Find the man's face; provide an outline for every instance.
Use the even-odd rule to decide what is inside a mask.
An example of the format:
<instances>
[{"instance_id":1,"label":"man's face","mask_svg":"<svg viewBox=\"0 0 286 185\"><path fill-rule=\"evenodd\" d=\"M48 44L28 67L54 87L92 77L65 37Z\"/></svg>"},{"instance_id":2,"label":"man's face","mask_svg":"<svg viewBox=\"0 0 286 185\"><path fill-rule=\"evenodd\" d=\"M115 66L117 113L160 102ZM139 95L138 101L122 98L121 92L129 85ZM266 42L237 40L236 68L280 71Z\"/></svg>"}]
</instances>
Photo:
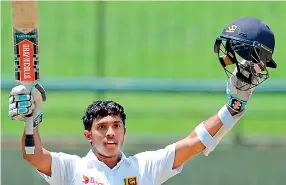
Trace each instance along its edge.
<instances>
[{"instance_id":1,"label":"man's face","mask_svg":"<svg viewBox=\"0 0 286 185\"><path fill-rule=\"evenodd\" d=\"M95 151L102 155L106 157L113 157L119 154L124 141L125 131L124 125L120 117L121 116L107 116L100 119L95 120L92 125L91 132L90 130L88 134L86 130L84 135L90 134L88 140L93 143L92 144Z\"/></svg>"}]
</instances>

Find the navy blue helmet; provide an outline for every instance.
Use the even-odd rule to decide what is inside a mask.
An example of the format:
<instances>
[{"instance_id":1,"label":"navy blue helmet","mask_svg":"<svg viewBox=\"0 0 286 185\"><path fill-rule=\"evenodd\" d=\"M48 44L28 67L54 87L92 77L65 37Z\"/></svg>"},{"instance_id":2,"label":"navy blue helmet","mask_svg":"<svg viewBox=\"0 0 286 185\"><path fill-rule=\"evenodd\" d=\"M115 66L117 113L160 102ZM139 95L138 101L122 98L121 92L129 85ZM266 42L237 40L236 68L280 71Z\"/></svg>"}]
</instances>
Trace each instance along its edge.
<instances>
[{"instance_id":1,"label":"navy blue helmet","mask_svg":"<svg viewBox=\"0 0 286 185\"><path fill-rule=\"evenodd\" d=\"M252 88L258 85L270 77L267 68L267 67L276 68L277 66L276 62L273 60L272 56L274 52L275 44L275 39L274 34L270 28L261 20L251 17L241 17L236 19L226 26L222 32L217 38L214 45L214 52L218 54L218 58L228 77L232 76L232 71L227 70L229 65L235 64L237 68L236 73L237 78L243 81L243 86L237 87L239 89L243 90L247 90ZM259 81L254 81L254 79L259 79ZM247 70L247 73L242 72Z\"/></svg>"}]
</instances>

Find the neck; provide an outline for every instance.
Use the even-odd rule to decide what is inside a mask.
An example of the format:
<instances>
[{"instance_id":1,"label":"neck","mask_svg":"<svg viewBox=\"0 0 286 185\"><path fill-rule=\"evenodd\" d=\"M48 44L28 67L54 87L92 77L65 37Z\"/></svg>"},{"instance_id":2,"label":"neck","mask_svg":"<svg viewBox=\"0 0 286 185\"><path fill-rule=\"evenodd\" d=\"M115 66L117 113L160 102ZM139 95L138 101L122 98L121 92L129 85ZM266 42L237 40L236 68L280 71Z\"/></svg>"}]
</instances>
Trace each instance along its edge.
<instances>
[{"instance_id":1,"label":"neck","mask_svg":"<svg viewBox=\"0 0 286 185\"><path fill-rule=\"evenodd\" d=\"M111 169L115 167L120 160L121 159L121 155L120 153L114 156L112 156L108 157L101 154L97 152L94 152L94 153L98 159L98 160L103 162L104 163L110 168L111 168Z\"/></svg>"}]
</instances>

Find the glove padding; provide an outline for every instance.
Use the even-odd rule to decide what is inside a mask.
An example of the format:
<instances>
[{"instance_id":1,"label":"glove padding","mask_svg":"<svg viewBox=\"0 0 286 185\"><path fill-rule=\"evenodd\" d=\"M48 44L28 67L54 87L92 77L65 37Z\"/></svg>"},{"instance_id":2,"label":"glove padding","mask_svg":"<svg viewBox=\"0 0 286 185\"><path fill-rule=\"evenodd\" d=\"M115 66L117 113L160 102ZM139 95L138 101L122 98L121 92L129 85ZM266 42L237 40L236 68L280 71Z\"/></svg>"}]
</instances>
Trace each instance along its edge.
<instances>
[{"instance_id":1,"label":"glove padding","mask_svg":"<svg viewBox=\"0 0 286 185\"><path fill-rule=\"evenodd\" d=\"M10 93L9 102L9 116L12 120L25 121L27 117L33 116L32 117L37 120L36 121L37 122L41 121L41 108L42 104L46 99L46 94L45 90L40 84L36 84L32 89L30 93L24 85L19 85L13 88ZM35 119L34 121L34 125L35 125Z\"/></svg>"},{"instance_id":2,"label":"glove padding","mask_svg":"<svg viewBox=\"0 0 286 185\"><path fill-rule=\"evenodd\" d=\"M243 112L247 103L253 92L255 88L250 89L246 90L241 90L237 88L236 87L236 86L240 86L241 87L245 85L246 87L248 84L239 79L236 75L237 71L237 69L236 67L234 71L232 74L227 83L226 93L229 100L227 104L232 110L238 113ZM258 78L260 77L253 77L252 81L255 82L259 82L261 79ZM240 63L251 65L249 61L244 60ZM245 69L242 73L247 76L249 75L249 71L248 73Z\"/></svg>"}]
</instances>

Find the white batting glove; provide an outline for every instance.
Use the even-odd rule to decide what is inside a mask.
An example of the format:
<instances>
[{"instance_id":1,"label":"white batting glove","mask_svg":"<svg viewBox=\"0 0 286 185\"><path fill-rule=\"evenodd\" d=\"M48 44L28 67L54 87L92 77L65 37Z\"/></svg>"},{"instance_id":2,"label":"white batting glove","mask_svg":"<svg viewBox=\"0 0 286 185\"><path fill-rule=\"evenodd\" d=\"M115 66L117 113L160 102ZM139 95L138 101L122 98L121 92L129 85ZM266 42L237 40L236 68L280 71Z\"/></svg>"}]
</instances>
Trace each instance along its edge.
<instances>
[{"instance_id":1,"label":"white batting glove","mask_svg":"<svg viewBox=\"0 0 286 185\"><path fill-rule=\"evenodd\" d=\"M240 113L244 112L246 105L253 92L255 88L250 89L246 90L241 90L237 88L237 86L241 87L246 86L244 87L248 87L248 84L239 79L236 75L237 71L237 69L236 67L234 71L232 74L227 83L226 93L229 100L227 104L232 110L238 113ZM261 80L257 77L253 77L252 81L254 82L258 82ZM244 60L240 63L242 63L245 65L249 64L249 61ZM241 72L245 75L248 76L249 73L245 70Z\"/></svg>"},{"instance_id":2,"label":"white batting glove","mask_svg":"<svg viewBox=\"0 0 286 185\"><path fill-rule=\"evenodd\" d=\"M43 102L46 100L46 94L45 90L40 84L36 84L32 89L30 93L24 85L19 85L13 88L10 93L9 104L9 117L13 120L24 121L26 120L26 116L32 116L34 120L34 128L38 126L41 123L42 119L41 107Z\"/></svg>"}]
</instances>

